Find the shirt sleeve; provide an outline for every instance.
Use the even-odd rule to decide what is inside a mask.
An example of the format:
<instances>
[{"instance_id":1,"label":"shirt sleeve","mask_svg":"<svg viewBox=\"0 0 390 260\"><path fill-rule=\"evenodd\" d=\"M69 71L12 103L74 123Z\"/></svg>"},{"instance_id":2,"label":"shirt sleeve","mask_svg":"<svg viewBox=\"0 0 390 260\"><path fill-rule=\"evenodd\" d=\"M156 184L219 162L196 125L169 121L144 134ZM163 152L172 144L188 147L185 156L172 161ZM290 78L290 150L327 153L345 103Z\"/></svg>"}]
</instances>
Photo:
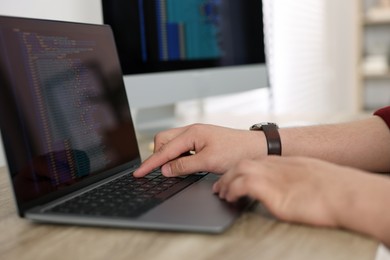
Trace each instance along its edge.
<instances>
[{"instance_id":1,"label":"shirt sleeve","mask_svg":"<svg viewBox=\"0 0 390 260\"><path fill-rule=\"evenodd\" d=\"M373 114L380 117L385 121L385 122L390 129L390 106L388 106L383 108L382 108L378 110Z\"/></svg>"}]
</instances>

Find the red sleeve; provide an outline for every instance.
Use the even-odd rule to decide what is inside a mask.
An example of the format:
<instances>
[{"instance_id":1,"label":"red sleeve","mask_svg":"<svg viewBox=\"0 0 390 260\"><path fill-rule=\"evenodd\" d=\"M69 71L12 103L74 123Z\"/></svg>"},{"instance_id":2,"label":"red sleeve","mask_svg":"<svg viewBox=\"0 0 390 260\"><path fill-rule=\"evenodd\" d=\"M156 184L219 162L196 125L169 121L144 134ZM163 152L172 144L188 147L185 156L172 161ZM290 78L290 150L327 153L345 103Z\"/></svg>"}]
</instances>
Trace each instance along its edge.
<instances>
[{"instance_id":1,"label":"red sleeve","mask_svg":"<svg viewBox=\"0 0 390 260\"><path fill-rule=\"evenodd\" d=\"M386 123L389 128L390 128L390 106L389 106L382 108L378 110L373 114L380 117L386 122Z\"/></svg>"}]
</instances>

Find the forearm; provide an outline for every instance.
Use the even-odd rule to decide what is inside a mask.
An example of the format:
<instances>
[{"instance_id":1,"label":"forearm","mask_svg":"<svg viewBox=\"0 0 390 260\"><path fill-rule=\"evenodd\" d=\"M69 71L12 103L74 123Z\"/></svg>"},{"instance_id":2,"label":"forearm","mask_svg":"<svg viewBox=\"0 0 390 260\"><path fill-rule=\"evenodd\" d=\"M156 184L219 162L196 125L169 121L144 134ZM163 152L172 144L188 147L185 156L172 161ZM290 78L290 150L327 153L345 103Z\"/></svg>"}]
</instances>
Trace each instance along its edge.
<instances>
[{"instance_id":1,"label":"forearm","mask_svg":"<svg viewBox=\"0 0 390 260\"><path fill-rule=\"evenodd\" d=\"M341 124L313 126L294 128L284 128L280 129L280 133L282 141L282 156L307 156L321 159L338 164L351 166L353 167L375 172L390 172L390 133L389 129L382 119L376 116L372 116L371 118L359 121Z\"/></svg>"}]
</instances>

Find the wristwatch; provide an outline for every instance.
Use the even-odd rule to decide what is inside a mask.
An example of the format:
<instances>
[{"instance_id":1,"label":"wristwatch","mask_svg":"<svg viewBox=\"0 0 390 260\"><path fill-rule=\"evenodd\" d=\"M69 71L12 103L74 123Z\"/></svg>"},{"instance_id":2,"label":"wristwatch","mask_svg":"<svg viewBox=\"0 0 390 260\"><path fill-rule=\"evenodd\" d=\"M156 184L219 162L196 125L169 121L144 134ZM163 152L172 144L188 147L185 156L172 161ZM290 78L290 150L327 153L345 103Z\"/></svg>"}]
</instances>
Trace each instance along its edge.
<instances>
[{"instance_id":1,"label":"wristwatch","mask_svg":"<svg viewBox=\"0 0 390 260\"><path fill-rule=\"evenodd\" d=\"M268 153L268 155L279 155L279 157L282 153L281 140L278 129L279 128L277 124L268 122L264 122L262 123L258 123L251 126L250 129L252 131L263 131L265 135L267 143Z\"/></svg>"}]
</instances>

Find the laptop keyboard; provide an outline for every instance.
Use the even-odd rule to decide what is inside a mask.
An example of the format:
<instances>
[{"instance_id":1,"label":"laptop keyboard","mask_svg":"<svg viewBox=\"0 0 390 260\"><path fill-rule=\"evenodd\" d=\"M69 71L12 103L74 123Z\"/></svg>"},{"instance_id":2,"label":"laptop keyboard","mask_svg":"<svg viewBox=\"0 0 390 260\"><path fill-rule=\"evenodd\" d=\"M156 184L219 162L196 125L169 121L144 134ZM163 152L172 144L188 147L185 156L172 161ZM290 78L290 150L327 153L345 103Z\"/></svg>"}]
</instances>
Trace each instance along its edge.
<instances>
[{"instance_id":1,"label":"laptop keyboard","mask_svg":"<svg viewBox=\"0 0 390 260\"><path fill-rule=\"evenodd\" d=\"M168 178L161 175L160 169L142 178L136 178L131 175L125 175L121 177L102 185L53 207L47 211L54 213L96 216L108 216L134 218L139 216L159 204L186 187L202 178L205 175L192 175L182 178Z\"/></svg>"}]
</instances>

